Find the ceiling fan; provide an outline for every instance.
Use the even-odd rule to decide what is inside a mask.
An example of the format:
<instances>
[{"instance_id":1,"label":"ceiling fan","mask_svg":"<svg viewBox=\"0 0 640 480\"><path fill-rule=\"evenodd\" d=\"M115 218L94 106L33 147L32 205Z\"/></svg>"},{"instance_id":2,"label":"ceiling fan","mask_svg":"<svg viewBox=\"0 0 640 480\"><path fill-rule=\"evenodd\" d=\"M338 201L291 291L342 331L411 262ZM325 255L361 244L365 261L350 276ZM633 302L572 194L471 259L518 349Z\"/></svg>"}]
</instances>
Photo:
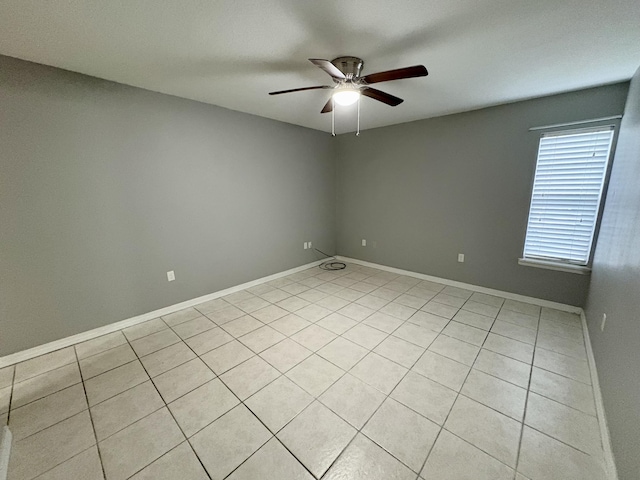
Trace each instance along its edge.
<instances>
[{"instance_id":1,"label":"ceiling fan","mask_svg":"<svg viewBox=\"0 0 640 480\"><path fill-rule=\"evenodd\" d=\"M427 70L423 65L419 65L386 71L371 74L363 76L360 75L364 62L361 58L350 56L343 56L330 61L322 59L308 59L314 64L330 75L335 85L331 86L313 86L272 92L268 95L276 95L300 91L320 89L333 89L332 95L320 113L333 112L334 102L340 105L350 105L358 101L361 95L368 97L394 107L403 102L404 100L388 93L369 87L370 84L402 79L427 76Z\"/></svg>"}]
</instances>

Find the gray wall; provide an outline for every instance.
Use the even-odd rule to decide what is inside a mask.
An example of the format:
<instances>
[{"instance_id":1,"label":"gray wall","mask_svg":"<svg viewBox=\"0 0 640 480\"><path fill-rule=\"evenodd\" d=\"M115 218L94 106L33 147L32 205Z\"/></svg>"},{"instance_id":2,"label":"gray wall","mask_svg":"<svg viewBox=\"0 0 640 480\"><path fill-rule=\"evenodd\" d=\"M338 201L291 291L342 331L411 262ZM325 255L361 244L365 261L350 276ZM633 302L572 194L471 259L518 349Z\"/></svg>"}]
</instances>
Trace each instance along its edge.
<instances>
[{"instance_id":1,"label":"gray wall","mask_svg":"<svg viewBox=\"0 0 640 480\"><path fill-rule=\"evenodd\" d=\"M334 143L328 134L0 56L0 59L0 356L137 315L313 261L314 253L301 247L309 239L320 249L333 253L335 236ZM177 281L168 284L165 272L176 271Z\"/></svg>"},{"instance_id":2,"label":"gray wall","mask_svg":"<svg viewBox=\"0 0 640 480\"><path fill-rule=\"evenodd\" d=\"M579 306L584 304L590 277L517 265L517 259L522 255L532 183L535 167L539 132L528 132L530 127L617 115L623 112L628 83L614 85L366 131L359 137L349 134L339 136L337 167L337 208L338 254L454 280ZM465 263L457 263L457 253L466 254ZM360 247L363 237L368 243L366 247Z\"/></svg>"},{"instance_id":3,"label":"gray wall","mask_svg":"<svg viewBox=\"0 0 640 480\"><path fill-rule=\"evenodd\" d=\"M594 260L592 279L586 309L589 330L597 367L620 480L640 479L640 185L640 69L632 80L624 117L621 126L598 243ZM600 327L603 313L608 314L605 330L601 332Z\"/></svg>"}]
</instances>

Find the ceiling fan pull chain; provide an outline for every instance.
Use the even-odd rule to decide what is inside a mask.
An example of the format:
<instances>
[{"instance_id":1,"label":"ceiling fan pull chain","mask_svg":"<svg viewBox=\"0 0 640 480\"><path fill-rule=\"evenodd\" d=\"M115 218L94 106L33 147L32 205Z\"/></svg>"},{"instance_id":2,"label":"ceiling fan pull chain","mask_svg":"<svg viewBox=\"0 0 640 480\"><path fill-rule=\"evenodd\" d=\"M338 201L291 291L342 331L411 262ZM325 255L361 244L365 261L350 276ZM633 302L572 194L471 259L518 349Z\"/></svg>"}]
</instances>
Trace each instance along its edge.
<instances>
[{"instance_id":1,"label":"ceiling fan pull chain","mask_svg":"<svg viewBox=\"0 0 640 480\"><path fill-rule=\"evenodd\" d=\"M331 102L332 100L332 136L336 137L335 130L335 102L332 97Z\"/></svg>"},{"instance_id":2,"label":"ceiling fan pull chain","mask_svg":"<svg viewBox=\"0 0 640 480\"><path fill-rule=\"evenodd\" d=\"M359 95L357 102L357 127L356 136L359 136L360 132L360 97Z\"/></svg>"}]
</instances>

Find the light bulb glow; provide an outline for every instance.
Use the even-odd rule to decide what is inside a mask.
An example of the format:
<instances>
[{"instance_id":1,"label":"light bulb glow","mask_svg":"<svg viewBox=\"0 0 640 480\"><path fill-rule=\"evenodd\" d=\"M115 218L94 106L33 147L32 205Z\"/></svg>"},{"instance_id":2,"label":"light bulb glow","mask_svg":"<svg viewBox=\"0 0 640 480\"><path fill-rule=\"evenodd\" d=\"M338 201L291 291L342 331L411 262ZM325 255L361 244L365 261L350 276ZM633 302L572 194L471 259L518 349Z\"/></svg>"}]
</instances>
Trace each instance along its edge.
<instances>
[{"instance_id":1,"label":"light bulb glow","mask_svg":"<svg viewBox=\"0 0 640 480\"><path fill-rule=\"evenodd\" d=\"M351 88L344 88L336 90L333 96L333 100L338 104L344 106L352 105L359 99L360 95L359 90Z\"/></svg>"}]
</instances>

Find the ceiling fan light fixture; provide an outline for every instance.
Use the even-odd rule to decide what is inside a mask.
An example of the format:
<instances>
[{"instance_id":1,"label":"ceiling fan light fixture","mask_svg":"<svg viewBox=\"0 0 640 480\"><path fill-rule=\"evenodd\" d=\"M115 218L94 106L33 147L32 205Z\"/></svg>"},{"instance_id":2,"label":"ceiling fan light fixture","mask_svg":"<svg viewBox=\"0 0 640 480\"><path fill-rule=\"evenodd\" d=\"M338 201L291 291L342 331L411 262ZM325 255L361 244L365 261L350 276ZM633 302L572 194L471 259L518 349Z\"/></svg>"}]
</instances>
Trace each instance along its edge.
<instances>
[{"instance_id":1,"label":"ceiling fan light fixture","mask_svg":"<svg viewBox=\"0 0 640 480\"><path fill-rule=\"evenodd\" d=\"M332 96L334 102L340 105L345 106L351 105L358 101L360 94L359 89L350 87L341 87L334 92Z\"/></svg>"}]
</instances>

